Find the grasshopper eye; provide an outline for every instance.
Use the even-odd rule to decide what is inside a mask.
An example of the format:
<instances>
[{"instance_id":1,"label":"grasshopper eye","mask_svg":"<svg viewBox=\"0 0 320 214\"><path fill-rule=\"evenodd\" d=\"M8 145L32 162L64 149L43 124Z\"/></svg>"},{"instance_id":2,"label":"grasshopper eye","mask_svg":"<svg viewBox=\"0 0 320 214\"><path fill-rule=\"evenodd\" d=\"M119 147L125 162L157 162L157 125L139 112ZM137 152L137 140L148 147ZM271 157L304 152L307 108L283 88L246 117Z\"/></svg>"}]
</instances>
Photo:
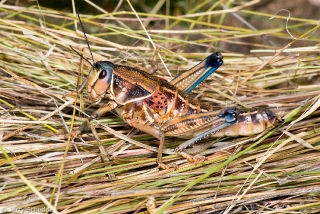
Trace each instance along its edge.
<instances>
[{"instance_id":1,"label":"grasshopper eye","mask_svg":"<svg viewBox=\"0 0 320 214\"><path fill-rule=\"evenodd\" d=\"M104 70L102 70L99 75L99 79L103 79L104 78L107 76L107 72Z\"/></svg>"}]
</instances>

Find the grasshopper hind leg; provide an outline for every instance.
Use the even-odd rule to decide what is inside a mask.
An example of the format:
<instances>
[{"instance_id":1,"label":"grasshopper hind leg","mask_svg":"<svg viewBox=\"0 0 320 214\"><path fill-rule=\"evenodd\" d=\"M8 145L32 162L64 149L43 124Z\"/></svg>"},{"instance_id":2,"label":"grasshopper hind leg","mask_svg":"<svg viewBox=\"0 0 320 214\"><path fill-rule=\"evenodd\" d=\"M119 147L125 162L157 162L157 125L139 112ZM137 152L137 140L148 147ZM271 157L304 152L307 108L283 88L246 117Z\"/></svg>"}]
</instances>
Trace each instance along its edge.
<instances>
[{"instance_id":1,"label":"grasshopper hind leg","mask_svg":"<svg viewBox=\"0 0 320 214\"><path fill-rule=\"evenodd\" d=\"M175 152L190 161L193 162L203 161L204 157L197 156L193 156L189 155L186 151L184 151L187 147L191 146L195 143L208 136L226 128L236 123L239 113L237 108L227 108L217 112L213 112L193 114L184 116L168 121L161 129L168 135L174 136L173 133L185 134L189 132L203 132L181 144L175 149ZM158 160L160 164L162 162L161 155L162 157L163 141L162 139L159 147ZM186 124L188 124L189 128L185 128ZM189 129L192 127L194 129ZM205 121L205 124L202 122ZM205 129L206 131L202 130Z\"/></svg>"},{"instance_id":2,"label":"grasshopper hind leg","mask_svg":"<svg viewBox=\"0 0 320 214\"><path fill-rule=\"evenodd\" d=\"M205 160L205 157L203 156L196 155L194 156L189 154L185 151L184 150L209 135L217 132L229 126L234 124L234 122L226 122L209 130L179 145L175 150L175 152L185 158L190 162L201 162Z\"/></svg>"},{"instance_id":3,"label":"grasshopper hind leg","mask_svg":"<svg viewBox=\"0 0 320 214\"><path fill-rule=\"evenodd\" d=\"M197 142L206 137L223 129L236 123L237 122L238 110L235 108L229 108L222 110L220 114L218 116L219 118L224 120L224 123L221 124L213 127L207 131L206 131L191 139L179 145L175 150L176 153L179 154L188 160L194 162L204 161L205 157L203 156L192 156L183 150Z\"/></svg>"}]
</instances>

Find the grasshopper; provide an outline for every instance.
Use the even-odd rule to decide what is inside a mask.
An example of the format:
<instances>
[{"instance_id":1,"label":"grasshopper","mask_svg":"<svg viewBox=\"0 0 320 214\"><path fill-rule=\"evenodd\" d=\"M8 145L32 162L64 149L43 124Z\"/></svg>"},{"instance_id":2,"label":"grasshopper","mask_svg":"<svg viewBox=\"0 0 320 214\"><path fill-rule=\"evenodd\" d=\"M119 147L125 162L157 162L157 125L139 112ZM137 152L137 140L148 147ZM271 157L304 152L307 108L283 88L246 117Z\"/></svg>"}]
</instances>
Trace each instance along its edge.
<instances>
[{"instance_id":1,"label":"grasshopper","mask_svg":"<svg viewBox=\"0 0 320 214\"><path fill-rule=\"evenodd\" d=\"M157 77L137 68L115 64L108 61L99 61L94 63L91 71L87 79L86 88L89 98L94 102L98 102L108 94L110 97L110 101L94 112L91 116L89 120L95 119L114 109L120 117L126 121L129 125L152 135L160 140L159 150L157 160L158 164L163 168L162 159L162 153L165 136L174 136L191 139L176 148L176 152L180 152L197 141L209 135L217 137L226 136L253 135L263 131L274 123L276 116L272 111L265 109L258 109L252 110L232 108L227 108L220 110L214 110L213 106L206 104L202 104L197 100L192 98L187 95L195 87L205 79L219 67L223 64L223 58L221 54L217 52L212 54L188 71L169 82ZM88 123L84 121L79 130L73 133L74 138L85 129Z\"/></svg>"},{"instance_id":2,"label":"grasshopper","mask_svg":"<svg viewBox=\"0 0 320 214\"><path fill-rule=\"evenodd\" d=\"M201 104L199 101L188 96L192 90L220 67L223 63L223 57L221 53L217 52L212 54L191 69L175 78L170 82L164 80L137 68L115 64L109 61L99 61L94 63L87 79L78 91L81 91L85 86L88 93L89 99L96 103L101 101L107 94L110 95L110 101L91 114L89 121L97 118L114 109L120 117L126 121L129 125L152 135L160 140L157 162L161 168L167 168L162 162L162 153L165 136L174 136L191 139L177 147L175 151L179 153L184 149L201 139L209 135L217 137L226 136L237 136L241 135L245 136L259 133L272 126L277 116L271 111L267 109L257 109L253 110L232 108L218 109L214 110L213 106L205 104ZM87 126L87 121L85 121L78 130L72 133L73 138L77 137ZM84 33L92 59L93 59L89 44L86 36ZM83 30L85 33L79 14L78 17Z\"/></svg>"}]
</instances>

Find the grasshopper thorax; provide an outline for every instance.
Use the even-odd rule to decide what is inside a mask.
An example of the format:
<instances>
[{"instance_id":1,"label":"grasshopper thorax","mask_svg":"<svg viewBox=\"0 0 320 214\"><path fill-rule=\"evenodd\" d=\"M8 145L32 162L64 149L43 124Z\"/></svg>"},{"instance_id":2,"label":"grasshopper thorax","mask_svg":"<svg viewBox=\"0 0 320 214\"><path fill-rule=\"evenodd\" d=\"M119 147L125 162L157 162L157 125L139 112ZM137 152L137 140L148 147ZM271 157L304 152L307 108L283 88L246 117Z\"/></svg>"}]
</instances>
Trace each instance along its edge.
<instances>
[{"instance_id":1,"label":"grasshopper thorax","mask_svg":"<svg viewBox=\"0 0 320 214\"><path fill-rule=\"evenodd\" d=\"M86 86L89 98L94 102L98 102L103 98L110 86L111 81L113 76L114 64L108 61L101 61L94 63L94 64L88 78L87 84Z\"/></svg>"}]
</instances>

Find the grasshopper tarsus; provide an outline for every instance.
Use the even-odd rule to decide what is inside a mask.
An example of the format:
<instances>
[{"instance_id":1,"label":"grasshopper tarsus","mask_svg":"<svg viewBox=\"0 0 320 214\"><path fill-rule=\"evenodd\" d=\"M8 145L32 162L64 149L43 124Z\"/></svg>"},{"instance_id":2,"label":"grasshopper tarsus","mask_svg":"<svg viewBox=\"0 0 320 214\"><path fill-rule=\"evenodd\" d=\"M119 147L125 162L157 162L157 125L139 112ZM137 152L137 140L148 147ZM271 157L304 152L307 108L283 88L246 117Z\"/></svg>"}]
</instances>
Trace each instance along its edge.
<instances>
[{"instance_id":1,"label":"grasshopper tarsus","mask_svg":"<svg viewBox=\"0 0 320 214\"><path fill-rule=\"evenodd\" d=\"M181 151L176 153L178 154L186 159L190 162L201 162L205 161L205 157L203 156L198 155L197 157L197 155L193 156L185 152Z\"/></svg>"},{"instance_id":2,"label":"grasshopper tarsus","mask_svg":"<svg viewBox=\"0 0 320 214\"><path fill-rule=\"evenodd\" d=\"M166 170L171 170L169 169L173 170L171 169L175 170L178 169L178 165L175 163L165 164L161 162L162 163L158 163L158 168Z\"/></svg>"}]
</instances>

